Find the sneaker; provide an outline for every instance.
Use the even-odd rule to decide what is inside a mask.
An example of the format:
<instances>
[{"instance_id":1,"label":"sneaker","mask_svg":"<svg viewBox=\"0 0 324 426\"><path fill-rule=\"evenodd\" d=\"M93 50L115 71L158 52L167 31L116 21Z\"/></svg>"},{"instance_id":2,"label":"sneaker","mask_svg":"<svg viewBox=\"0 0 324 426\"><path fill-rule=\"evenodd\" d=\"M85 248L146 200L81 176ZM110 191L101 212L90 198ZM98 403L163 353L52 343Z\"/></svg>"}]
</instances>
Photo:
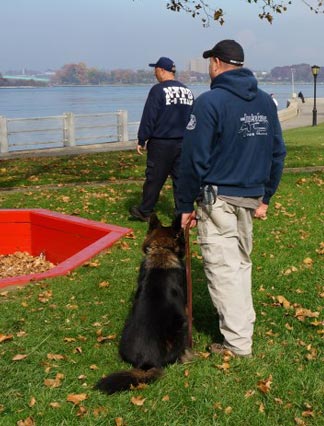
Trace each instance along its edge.
<instances>
[{"instance_id":1,"label":"sneaker","mask_svg":"<svg viewBox=\"0 0 324 426\"><path fill-rule=\"evenodd\" d=\"M134 218L141 221L146 222L148 222L150 216L146 216L140 211L138 207L134 206L129 209L129 211L130 215Z\"/></svg>"},{"instance_id":2,"label":"sneaker","mask_svg":"<svg viewBox=\"0 0 324 426\"><path fill-rule=\"evenodd\" d=\"M222 344L218 343L212 343L209 348L210 352L222 355L226 355L234 357L239 356L237 357L252 358L252 353L246 354L241 354L237 353L232 350L231 350Z\"/></svg>"}]
</instances>

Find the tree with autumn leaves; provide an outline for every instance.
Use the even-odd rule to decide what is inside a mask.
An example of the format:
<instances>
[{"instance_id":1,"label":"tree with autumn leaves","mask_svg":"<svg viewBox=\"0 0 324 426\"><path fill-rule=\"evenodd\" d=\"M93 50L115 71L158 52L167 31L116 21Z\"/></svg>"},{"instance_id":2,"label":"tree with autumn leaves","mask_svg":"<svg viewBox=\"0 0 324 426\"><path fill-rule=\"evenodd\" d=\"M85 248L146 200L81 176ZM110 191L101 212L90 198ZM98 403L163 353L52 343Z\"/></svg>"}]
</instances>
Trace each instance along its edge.
<instances>
[{"instance_id":1,"label":"tree with autumn leaves","mask_svg":"<svg viewBox=\"0 0 324 426\"><path fill-rule=\"evenodd\" d=\"M211 21L216 21L222 26L225 22L225 11L216 4L218 4L217 0L212 0L208 1L202 0L169 0L167 3L167 9L176 12L180 12L182 11L191 14L192 18L200 17L204 26L208 26ZM255 5L258 6L258 15L261 20L265 20L271 24L275 16L287 12L289 8L293 6L293 0L245 0L247 4ZM324 13L324 5L323 0L297 0L303 3L312 12L316 14L320 13Z\"/></svg>"}]
</instances>

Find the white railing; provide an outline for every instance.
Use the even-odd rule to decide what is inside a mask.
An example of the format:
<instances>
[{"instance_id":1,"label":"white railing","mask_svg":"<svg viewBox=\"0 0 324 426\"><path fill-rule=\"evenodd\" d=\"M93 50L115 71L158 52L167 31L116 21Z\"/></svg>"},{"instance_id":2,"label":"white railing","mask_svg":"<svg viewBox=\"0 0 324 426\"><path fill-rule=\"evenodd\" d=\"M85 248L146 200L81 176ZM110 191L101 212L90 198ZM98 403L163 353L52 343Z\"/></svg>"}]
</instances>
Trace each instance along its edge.
<instances>
[{"instance_id":1,"label":"white railing","mask_svg":"<svg viewBox=\"0 0 324 426\"><path fill-rule=\"evenodd\" d=\"M117 142L122 143L136 138L139 122L128 122L128 113L124 110L111 113L83 114L74 114L69 112L59 116L38 117L26 118L7 118L0 115L0 154L7 154L24 151L55 148L76 147L91 145Z\"/></svg>"}]
</instances>

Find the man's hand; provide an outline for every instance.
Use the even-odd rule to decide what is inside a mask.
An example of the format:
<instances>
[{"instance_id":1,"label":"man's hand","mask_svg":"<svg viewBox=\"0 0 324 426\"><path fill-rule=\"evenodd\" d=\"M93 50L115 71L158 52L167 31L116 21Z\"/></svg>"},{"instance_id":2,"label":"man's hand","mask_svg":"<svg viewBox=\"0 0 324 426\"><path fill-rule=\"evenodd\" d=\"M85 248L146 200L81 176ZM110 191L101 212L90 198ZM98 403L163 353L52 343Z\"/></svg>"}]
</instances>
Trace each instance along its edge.
<instances>
[{"instance_id":1,"label":"man's hand","mask_svg":"<svg viewBox=\"0 0 324 426\"><path fill-rule=\"evenodd\" d=\"M189 222L190 224L190 228L192 228L196 226L197 225L196 212L194 211L190 213L182 213L181 224L181 226L184 230Z\"/></svg>"},{"instance_id":2,"label":"man's hand","mask_svg":"<svg viewBox=\"0 0 324 426\"><path fill-rule=\"evenodd\" d=\"M144 153L145 150L146 152L146 142L144 146L143 146L139 144L138 143L136 150L137 148L137 152L139 155L143 155Z\"/></svg>"},{"instance_id":3,"label":"man's hand","mask_svg":"<svg viewBox=\"0 0 324 426\"><path fill-rule=\"evenodd\" d=\"M254 217L258 219L265 220L267 217L267 213L268 205L263 203L260 204L260 205L255 211Z\"/></svg>"}]
</instances>

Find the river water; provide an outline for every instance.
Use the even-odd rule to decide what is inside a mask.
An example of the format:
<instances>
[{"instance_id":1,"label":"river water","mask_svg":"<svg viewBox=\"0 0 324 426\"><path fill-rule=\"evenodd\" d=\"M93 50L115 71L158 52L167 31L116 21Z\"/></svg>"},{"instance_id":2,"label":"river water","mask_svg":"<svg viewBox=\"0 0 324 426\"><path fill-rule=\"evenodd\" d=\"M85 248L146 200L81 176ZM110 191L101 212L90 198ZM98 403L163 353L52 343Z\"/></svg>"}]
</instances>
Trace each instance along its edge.
<instances>
[{"instance_id":1,"label":"river water","mask_svg":"<svg viewBox=\"0 0 324 426\"><path fill-rule=\"evenodd\" d=\"M62 145L62 129L54 116L61 116L68 111L77 114L93 114L115 112L119 110L128 110L128 122L135 124L129 126L129 139L137 139L137 124L140 120L144 104L150 89L152 85L122 86L80 86L33 88L0 88L0 115L9 118L53 117L45 121L43 125L36 133L31 130L35 124L29 121L11 122L7 129L11 135L9 139L9 151L39 148L38 143L42 148L57 147ZM273 93L279 104L278 109L286 108L288 99L291 99L293 89L297 94L300 90L305 97L313 97L313 84L295 84L294 86L287 84L274 84L260 84L261 89L269 93ZM94 143L91 139L92 132L86 130L81 134L84 144L116 141L114 137L108 138L105 131ZM203 92L209 90L209 85L189 85L196 97ZM324 98L324 85L317 85L317 96ZM49 129L53 126L57 129L53 131L42 131L41 129ZM91 123L95 124L93 117ZM24 127L25 131L21 132Z\"/></svg>"},{"instance_id":2,"label":"river water","mask_svg":"<svg viewBox=\"0 0 324 426\"><path fill-rule=\"evenodd\" d=\"M42 117L46 116L61 115L65 112L72 112L76 114L88 114L95 113L114 112L118 110L128 110L129 121L139 121L140 119L144 104L151 85L142 85L138 86L90 86L31 88L0 88L0 115L12 118ZM275 97L279 103L279 109L285 108L287 104L287 100L291 98L293 88L296 93L300 91L307 97L313 97L313 84L301 84L295 83L294 88L288 84L277 84L260 84L260 88L269 93L274 93ZM201 93L209 89L209 85L189 85L196 97ZM317 85L317 97L324 97L324 85Z\"/></svg>"}]
</instances>

